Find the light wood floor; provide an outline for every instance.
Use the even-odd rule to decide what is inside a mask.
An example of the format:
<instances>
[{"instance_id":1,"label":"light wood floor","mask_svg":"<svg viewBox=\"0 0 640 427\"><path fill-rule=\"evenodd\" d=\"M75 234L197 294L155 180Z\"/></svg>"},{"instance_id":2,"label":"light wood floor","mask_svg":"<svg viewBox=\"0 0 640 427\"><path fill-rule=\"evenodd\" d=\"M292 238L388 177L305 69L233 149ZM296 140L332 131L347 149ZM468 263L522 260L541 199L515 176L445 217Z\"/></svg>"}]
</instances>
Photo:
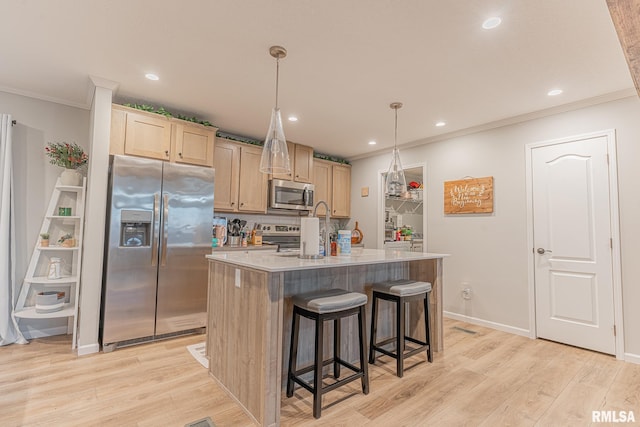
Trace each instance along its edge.
<instances>
[{"instance_id":1,"label":"light wood floor","mask_svg":"<svg viewBox=\"0 0 640 427\"><path fill-rule=\"evenodd\" d=\"M445 351L436 353L432 364L427 364L422 354L408 360L409 368L402 379L395 377L395 365L388 357L382 357L370 371L371 391L367 397L361 394L358 381L330 393L324 398L322 419L313 420L310 394L299 388L290 400L283 395L282 425L403 426L533 426L590 426L592 410L633 411L640 426L640 365L616 361L613 357L541 340L534 340L447 319L445 323ZM200 335L132 347L78 358L70 349L70 338L66 336L34 340L29 345L0 347L0 426L179 426L209 416L217 426L248 426L252 424L242 411L214 382L186 349L187 345L203 341L204 337ZM477 332L472 334L458 328Z\"/></svg>"}]
</instances>

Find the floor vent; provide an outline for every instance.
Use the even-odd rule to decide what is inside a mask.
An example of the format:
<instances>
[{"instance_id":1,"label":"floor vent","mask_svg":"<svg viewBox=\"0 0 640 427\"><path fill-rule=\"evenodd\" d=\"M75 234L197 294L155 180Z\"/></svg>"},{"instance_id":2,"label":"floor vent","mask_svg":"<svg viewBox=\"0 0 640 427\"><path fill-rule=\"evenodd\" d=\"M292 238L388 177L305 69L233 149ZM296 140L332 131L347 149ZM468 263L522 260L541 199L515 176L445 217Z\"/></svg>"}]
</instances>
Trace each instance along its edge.
<instances>
[{"instance_id":1,"label":"floor vent","mask_svg":"<svg viewBox=\"0 0 640 427\"><path fill-rule=\"evenodd\" d=\"M210 417L207 417L187 424L186 423L185 427L215 427L215 425L212 421Z\"/></svg>"},{"instance_id":2,"label":"floor vent","mask_svg":"<svg viewBox=\"0 0 640 427\"><path fill-rule=\"evenodd\" d=\"M455 326L451 329L453 329L470 334L475 334L478 332L467 329Z\"/></svg>"}]
</instances>

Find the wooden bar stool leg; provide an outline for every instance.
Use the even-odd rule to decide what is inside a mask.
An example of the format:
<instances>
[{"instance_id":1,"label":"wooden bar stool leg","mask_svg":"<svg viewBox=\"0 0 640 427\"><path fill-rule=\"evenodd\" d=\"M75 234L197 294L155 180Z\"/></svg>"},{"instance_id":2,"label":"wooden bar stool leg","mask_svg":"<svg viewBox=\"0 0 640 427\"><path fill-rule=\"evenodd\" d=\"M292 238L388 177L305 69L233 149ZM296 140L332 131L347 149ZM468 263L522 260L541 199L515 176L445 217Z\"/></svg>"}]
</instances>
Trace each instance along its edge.
<instances>
[{"instance_id":1,"label":"wooden bar stool leg","mask_svg":"<svg viewBox=\"0 0 640 427\"><path fill-rule=\"evenodd\" d=\"M292 397L294 389L294 379L295 372L297 368L297 350L298 346L299 324L299 315L294 307L291 332L290 352L289 353L290 357L289 362L287 382L287 389L286 393L287 397Z\"/></svg>"},{"instance_id":2,"label":"wooden bar stool leg","mask_svg":"<svg viewBox=\"0 0 640 427\"><path fill-rule=\"evenodd\" d=\"M424 303L425 325L425 339L427 346L427 356L428 362L432 362L433 359L432 354L431 338L430 323L429 298L430 292L425 295Z\"/></svg>"},{"instance_id":3,"label":"wooden bar stool leg","mask_svg":"<svg viewBox=\"0 0 640 427\"><path fill-rule=\"evenodd\" d=\"M341 356L341 350L340 346L341 340L341 323L339 318L334 320L334 367L334 376L337 380L340 375L340 365L338 362Z\"/></svg>"},{"instance_id":4,"label":"wooden bar stool leg","mask_svg":"<svg viewBox=\"0 0 640 427\"><path fill-rule=\"evenodd\" d=\"M397 320L397 326L396 349L397 355L397 376L401 378L403 375L404 360L405 338L405 303L402 298L398 298L396 306Z\"/></svg>"},{"instance_id":5,"label":"wooden bar stool leg","mask_svg":"<svg viewBox=\"0 0 640 427\"><path fill-rule=\"evenodd\" d=\"M322 375L324 358L323 357L323 327L324 321L321 315L316 320L315 347L315 356L314 360L315 366L314 372L313 413L314 418L320 418L321 414L322 392Z\"/></svg>"},{"instance_id":6,"label":"wooden bar stool leg","mask_svg":"<svg viewBox=\"0 0 640 427\"><path fill-rule=\"evenodd\" d=\"M373 295L372 308L372 322L370 342L369 351L369 363L373 364L375 361L375 356L376 350L375 352L374 345L376 344L377 326L377 304L378 300L377 295L374 291Z\"/></svg>"},{"instance_id":7,"label":"wooden bar stool leg","mask_svg":"<svg viewBox=\"0 0 640 427\"><path fill-rule=\"evenodd\" d=\"M366 354L366 316L365 307L361 306L358 313L359 333L360 361L361 368L363 372L363 376L361 379L362 385L362 389L364 394L369 394L369 387L368 366Z\"/></svg>"}]
</instances>

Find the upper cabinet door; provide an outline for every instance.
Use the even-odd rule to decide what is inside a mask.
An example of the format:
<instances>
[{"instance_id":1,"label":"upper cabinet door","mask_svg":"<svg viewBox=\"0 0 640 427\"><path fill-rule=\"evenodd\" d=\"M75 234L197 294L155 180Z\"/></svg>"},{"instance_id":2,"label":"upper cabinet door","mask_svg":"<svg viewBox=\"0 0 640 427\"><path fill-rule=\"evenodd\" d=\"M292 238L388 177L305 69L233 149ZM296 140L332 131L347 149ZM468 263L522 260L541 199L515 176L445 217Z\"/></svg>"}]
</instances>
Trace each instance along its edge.
<instances>
[{"instance_id":1,"label":"upper cabinet door","mask_svg":"<svg viewBox=\"0 0 640 427\"><path fill-rule=\"evenodd\" d=\"M290 173L275 173L270 176L274 179L280 179L285 180L292 181L295 168L295 144L287 141L287 148L289 156L290 162Z\"/></svg>"},{"instance_id":2,"label":"upper cabinet door","mask_svg":"<svg viewBox=\"0 0 640 427\"><path fill-rule=\"evenodd\" d=\"M171 142L171 123L167 118L159 116L155 117L128 112L126 119L126 127L124 147L125 154L165 160L169 160L170 156Z\"/></svg>"},{"instance_id":3,"label":"upper cabinet door","mask_svg":"<svg viewBox=\"0 0 640 427\"><path fill-rule=\"evenodd\" d=\"M175 162L199 165L213 168L215 132L215 128L208 129L200 126L191 126L180 124L173 124L174 131L173 146L171 152L171 160Z\"/></svg>"},{"instance_id":4,"label":"upper cabinet door","mask_svg":"<svg viewBox=\"0 0 640 427\"><path fill-rule=\"evenodd\" d=\"M313 183L315 187L314 192L314 203L316 204L320 201L324 201L331 207L332 175L332 163L320 160L314 160L313 165ZM318 207L316 212L317 216L325 216L326 212L326 208L322 205Z\"/></svg>"},{"instance_id":5,"label":"upper cabinet door","mask_svg":"<svg viewBox=\"0 0 640 427\"><path fill-rule=\"evenodd\" d=\"M332 217L350 217L350 203L351 181L351 166L337 165L333 165L332 200Z\"/></svg>"},{"instance_id":6,"label":"upper cabinet door","mask_svg":"<svg viewBox=\"0 0 640 427\"><path fill-rule=\"evenodd\" d=\"M281 179L291 181L310 183L312 182L313 166L313 148L306 146L289 142L286 142L290 160L291 172L286 174L272 174L270 178L277 179Z\"/></svg>"},{"instance_id":7,"label":"upper cabinet door","mask_svg":"<svg viewBox=\"0 0 640 427\"><path fill-rule=\"evenodd\" d=\"M311 183L313 174L313 148L307 146L296 144L295 146L294 177L293 181Z\"/></svg>"},{"instance_id":8,"label":"upper cabinet door","mask_svg":"<svg viewBox=\"0 0 640 427\"><path fill-rule=\"evenodd\" d=\"M261 173L259 169L262 152L262 148L257 146L247 146L240 147L240 174L239 185L238 210L245 212L257 212L266 213L267 205L267 193L268 175Z\"/></svg>"},{"instance_id":9,"label":"upper cabinet door","mask_svg":"<svg viewBox=\"0 0 640 427\"><path fill-rule=\"evenodd\" d=\"M214 211L232 211L237 210L239 169L240 165L240 148L235 144L218 139L215 144L213 166L215 168L214 189Z\"/></svg>"}]
</instances>

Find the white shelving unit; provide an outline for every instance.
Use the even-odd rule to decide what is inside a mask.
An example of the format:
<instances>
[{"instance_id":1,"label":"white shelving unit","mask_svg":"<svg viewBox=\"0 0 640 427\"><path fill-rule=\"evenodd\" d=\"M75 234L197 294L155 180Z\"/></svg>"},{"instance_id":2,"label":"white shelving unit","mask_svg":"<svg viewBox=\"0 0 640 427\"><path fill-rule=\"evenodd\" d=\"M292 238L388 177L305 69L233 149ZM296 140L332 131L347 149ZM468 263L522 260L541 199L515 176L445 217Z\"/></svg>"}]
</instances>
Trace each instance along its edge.
<instances>
[{"instance_id":1,"label":"white shelving unit","mask_svg":"<svg viewBox=\"0 0 640 427\"><path fill-rule=\"evenodd\" d=\"M407 199L391 197L386 197L386 202L385 207L389 210L394 213L405 214L422 214L423 200L411 199Z\"/></svg>"},{"instance_id":2,"label":"white shelving unit","mask_svg":"<svg viewBox=\"0 0 640 427\"><path fill-rule=\"evenodd\" d=\"M67 318L67 334L73 334L72 343L72 349L76 349L77 339L78 309L85 206L86 184L85 177L81 186L73 186L61 185L59 177L54 189L39 233L50 233L50 246L42 247L39 238L34 247L33 253L29 264L13 314L18 321L26 321L30 319L44 319ZM65 291L65 301L62 309L54 312L40 313L35 309L35 297L39 291ZM61 277L57 279L49 279L48 274L51 257L61 258ZM71 247L56 244L62 235L71 234L75 239L75 245ZM58 215L60 207L72 207L71 216L64 216Z\"/></svg>"}]
</instances>

